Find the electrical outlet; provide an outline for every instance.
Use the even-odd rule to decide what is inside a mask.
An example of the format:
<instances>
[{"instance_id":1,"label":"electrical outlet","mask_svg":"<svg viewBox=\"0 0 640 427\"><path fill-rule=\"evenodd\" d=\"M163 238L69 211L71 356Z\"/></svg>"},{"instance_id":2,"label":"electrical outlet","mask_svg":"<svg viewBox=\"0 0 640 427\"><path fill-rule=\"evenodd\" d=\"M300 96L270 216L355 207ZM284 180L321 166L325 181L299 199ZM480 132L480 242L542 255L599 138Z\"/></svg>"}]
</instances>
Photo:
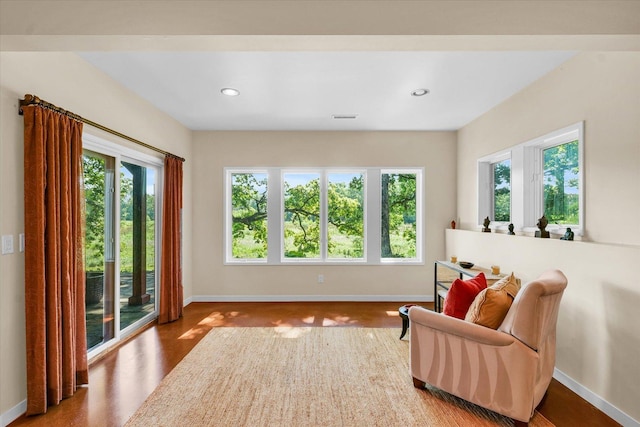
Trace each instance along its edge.
<instances>
[{"instance_id":1,"label":"electrical outlet","mask_svg":"<svg viewBox=\"0 0 640 427\"><path fill-rule=\"evenodd\" d=\"M321 274L319 276L318 274L317 282L320 283L324 283L324 276L325 275Z\"/></svg>"},{"instance_id":2,"label":"electrical outlet","mask_svg":"<svg viewBox=\"0 0 640 427\"><path fill-rule=\"evenodd\" d=\"M13 235L3 235L2 238L2 254L9 254L14 253L13 240Z\"/></svg>"}]
</instances>

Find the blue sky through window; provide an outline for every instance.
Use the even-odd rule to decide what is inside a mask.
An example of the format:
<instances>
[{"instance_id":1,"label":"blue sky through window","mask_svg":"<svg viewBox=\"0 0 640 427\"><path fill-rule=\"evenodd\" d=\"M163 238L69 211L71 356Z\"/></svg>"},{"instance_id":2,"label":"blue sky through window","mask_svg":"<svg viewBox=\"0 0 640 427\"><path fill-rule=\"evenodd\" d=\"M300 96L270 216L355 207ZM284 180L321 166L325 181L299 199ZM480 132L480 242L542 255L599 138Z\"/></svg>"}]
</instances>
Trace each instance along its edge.
<instances>
[{"instance_id":1,"label":"blue sky through window","mask_svg":"<svg viewBox=\"0 0 640 427\"><path fill-rule=\"evenodd\" d=\"M284 173L284 181L288 183L292 187L300 185L305 185L311 181L320 178L320 173L312 173L296 172L294 173ZM336 183L342 183L347 184L352 181L353 178L361 177L363 173L329 173L328 178L329 182Z\"/></svg>"},{"instance_id":2,"label":"blue sky through window","mask_svg":"<svg viewBox=\"0 0 640 427\"><path fill-rule=\"evenodd\" d=\"M316 173L284 173L284 180L291 188L301 185L303 186L312 181L320 178L320 174Z\"/></svg>"},{"instance_id":3,"label":"blue sky through window","mask_svg":"<svg viewBox=\"0 0 640 427\"><path fill-rule=\"evenodd\" d=\"M155 186L156 182L155 178L156 172L153 168L145 168L147 173L147 180L146 193L149 195L155 195ZM123 177L127 179L133 179L133 175L131 173L126 167L122 166L120 169Z\"/></svg>"}]
</instances>

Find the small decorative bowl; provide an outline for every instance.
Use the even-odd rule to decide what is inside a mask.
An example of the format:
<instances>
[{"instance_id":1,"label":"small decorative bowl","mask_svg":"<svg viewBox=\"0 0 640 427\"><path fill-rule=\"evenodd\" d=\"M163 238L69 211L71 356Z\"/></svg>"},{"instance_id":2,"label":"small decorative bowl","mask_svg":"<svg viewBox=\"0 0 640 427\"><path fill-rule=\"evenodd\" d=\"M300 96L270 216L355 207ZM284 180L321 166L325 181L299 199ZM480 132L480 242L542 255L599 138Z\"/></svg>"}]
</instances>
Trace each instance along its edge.
<instances>
[{"instance_id":1,"label":"small decorative bowl","mask_svg":"<svg viewBox=\"0 0 640 427\"><path fill-rule=\"evenodd\" d=\"M460 261L459 264L462 267L466 269L469 269L473 267L474 265L474 263L466 261Z\"/></svg>"}]
</instances>

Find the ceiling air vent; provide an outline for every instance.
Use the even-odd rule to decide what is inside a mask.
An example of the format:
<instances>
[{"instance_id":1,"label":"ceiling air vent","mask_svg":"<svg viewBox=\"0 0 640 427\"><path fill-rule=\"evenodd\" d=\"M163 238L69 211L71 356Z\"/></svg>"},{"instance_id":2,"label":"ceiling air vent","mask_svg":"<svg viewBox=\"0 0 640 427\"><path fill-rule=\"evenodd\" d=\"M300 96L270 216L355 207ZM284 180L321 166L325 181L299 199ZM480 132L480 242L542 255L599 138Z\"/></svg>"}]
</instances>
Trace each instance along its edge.
<instances>
[{"instance_id":1,"label":"ceiling air vent","mask_svg":"<svg viewBox=\"0 0 640 427\"><path fill-rule=\"evenodd\" d=\"M358 115L354 114L335 114L331 116L333 117L332 118L337 120L340 119L356 119Z\"/></svg>"}]
</instances>

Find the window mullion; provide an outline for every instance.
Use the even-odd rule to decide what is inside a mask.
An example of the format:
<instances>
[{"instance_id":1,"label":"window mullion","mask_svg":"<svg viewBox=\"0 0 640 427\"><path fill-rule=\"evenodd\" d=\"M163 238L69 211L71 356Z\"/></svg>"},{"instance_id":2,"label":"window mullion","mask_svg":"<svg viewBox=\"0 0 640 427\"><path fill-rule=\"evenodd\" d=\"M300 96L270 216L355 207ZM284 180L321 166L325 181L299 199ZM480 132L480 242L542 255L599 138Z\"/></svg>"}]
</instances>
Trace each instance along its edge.
<instances>
[{"instance_id":1,"label":"window mullion","mask_svg":"<svg viewBox=\"0 0 640 427\"><path fill-rule=\"evenodd\" d=\"M492 170L490 162L482 161L478 163L478 218L478 224L482 224L485 217L492 214L492 184L491 186L492 178Z\"/></svg>"},{"instance_id":2,"label":"window mullion","mask_svg":"<svg viewBox=\"0 0 640 427\"><path fill-rule=\"evenodd\" d=\"M327 246L328 242L328 178L327 171L324 169L320 171L321 176L320 181L320 257L321 260L326 261L328 257L328 250Z\"/></svg>"},{"instance_id":3,"label":"window mullion","mask_svg":"<svg viewBox=\"0 0 640 427\"><path fill-rule=\"evenodd\" d=\"M497 163L491 163L490 166L489 180L490 196L490 210L489 208L490 217L494 222L496 221L495 206L495 172Z\"/></svg>"},{"instance_id":4,"label":"window mullion","mask_svg":"<svg viewBox=\"0 0 640 427\"><path fill-rule=\"evenodd\" d=\"M529 168L525 166L524 147L520 146L516 146L511 151L511 223L513 223L516 230L521 230L527 222L525 218L527 214L529 201L525 201L526 195L530 194L531 190L529 186L531 177L527 175Z\"/></svg>"},{"instance_id":5,"label":"window mullion","mask_svg":"<svg viewBox=\"0 0 640 427\"><path fill-rule=\"evenodd\" d=\"M540 174L541 170L540 161L541 150L535 147L524 147L524 152L523 167L524 171L523 194L523 227L534 227L540 215L538 214L542 206L541 195L541 185Z\"/></svg>"},{"instance_id":6,"label":"window mullion","mask_svg":"<svg viewBox=\"0 0 640 427\"><path fill-rule=\"evenodd\" d=\"M268 169L267 194L268 194L267 203L267 264L279 264L283 251L282 234L283 236L284 208L282 186L282 178L280 169Z\"/></svg>"},{"instance_id":7,"label":"window mullion","mask_svg":"<svg viewBox=\"0 0 640 427\"><path fill-rule=\"evenodd\" d=\"M366 196L365 200L366 206L365 210L367 217L365 224L367 228L365 233L366 237L367 253L367 263L372 264L379 264L381 260L381 169L367 169L367 175Z\"/></svg>"}]
</instances>

